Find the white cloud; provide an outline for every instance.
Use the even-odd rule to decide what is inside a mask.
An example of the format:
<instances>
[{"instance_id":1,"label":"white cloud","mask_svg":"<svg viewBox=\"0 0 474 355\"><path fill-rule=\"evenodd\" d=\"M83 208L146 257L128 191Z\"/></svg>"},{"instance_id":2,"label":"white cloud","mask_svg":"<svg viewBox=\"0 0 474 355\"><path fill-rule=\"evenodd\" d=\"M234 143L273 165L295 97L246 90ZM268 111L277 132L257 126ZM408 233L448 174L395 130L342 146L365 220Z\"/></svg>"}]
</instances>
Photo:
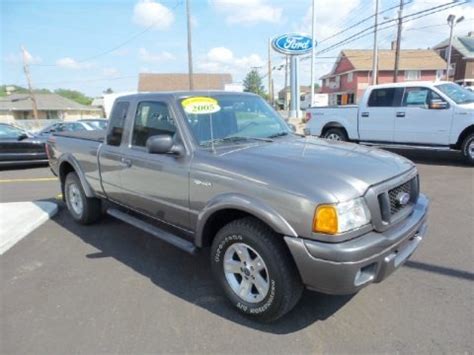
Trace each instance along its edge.
<instances>
[{"instance_id":1,"label":"white cloud","mask_svg":"<svg viewBox=\"0 0 474 355\"><path fill-rule=\"evenodd\" d=\"M22 54L20 53L16 54L14 53L10 53L4 57L4 62L8 63L9 64L19 64L23 62ZM37 56L33 56L32 54L25 50L25 58L27 63L30 64L38 64L42 62L42 61L41 57Z\"/></svg>"},{"instance_id":2,"label":"white cloud","mask_svg":"<svg viewBox=\"0 0 474 355\"><path fill-rule=\"evenodd\" d=\"M249 71L254 67L262 67L265 63L263 59L257 54L251 54L247 56L240 57L236 57L231 50L225 47L216 47L209 50L205 57L201 58L198 62L197 65L200 70L210 72L231 73L237 81L243 77Z\"/></svg>"},{"instance_id":3,"label":"white cloud","mask_svg":"<svg viewBox=\"0 0 474 355\"><path fill-rule=\"evenodd\" d=\"M223 13L226 17L226 21L230 24L242 23L245 24L253 24L265 22L276 23L281 21L283 8L271 4L268 0L210 0L210 1L217 11Z\"/></svg>"},{"instance_id":4,"label":"white cloud","mask_svg":"<svg viewBox=\"0 0 474 355\"><path fill-rule=\"evenodd\" d=\"M160 53L153 53L144 48L140 48L138 54L140 60L147 63L158 63L168 61L175 59L175 57L172 53L165 51L164 51Z\"/></svg>"},{"instance_id":5,"label":"white cloud","mask_svg":"<svg viewBox=\"0 0 474 355\"><path fill-rule=\"evenodd\" d=\"M88 62L80 62L70 57L65 57L61 58L56 61L56 65L62 68L69 69L77 70L82 69L86 69L90 68L94 65L93 64Z\"/></svg>"},{"instance_id":6,"label":"white cloud","mask_svg":"<svg viewBox=\"0 0 474 355\"><path fill-rule=\"evenodd\" d=\"M136 24L143 27L148 27L152 26L153 28L158 30L162 30L166 29L170 27L174 21L174 15L172 11L167 7L160 3L152 0L140 0L134 7L132 21Z\"/></svg>"}]
</instances>

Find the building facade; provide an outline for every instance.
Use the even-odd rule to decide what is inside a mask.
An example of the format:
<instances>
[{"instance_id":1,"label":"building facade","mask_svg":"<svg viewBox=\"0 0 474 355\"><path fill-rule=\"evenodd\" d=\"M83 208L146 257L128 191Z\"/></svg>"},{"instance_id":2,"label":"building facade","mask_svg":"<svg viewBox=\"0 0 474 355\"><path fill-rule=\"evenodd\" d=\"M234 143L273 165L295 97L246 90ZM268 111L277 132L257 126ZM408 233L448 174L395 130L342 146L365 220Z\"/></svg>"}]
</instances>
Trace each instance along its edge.
<instances>
[{"instance_id":1,"label":"building facade","mask_svg":"<svg viewBox=\"0 0 474 355\"><path fill-rule=\"evenodd\" d=\"M321 77L322 84L320 92L328 94L329 98L329 105L340 105L353 104L357 103L364 93L366 89L372 82L372 50L344 50L339 55L335 63L331 72ZM409 81L433 81L442 79L446 63L434 50L402 50L400 54L399 69L397 79L398 82ZM395 50L379 50L377 83L381 84L393 82L395 55Z\"/></svg>"}]
</instances>

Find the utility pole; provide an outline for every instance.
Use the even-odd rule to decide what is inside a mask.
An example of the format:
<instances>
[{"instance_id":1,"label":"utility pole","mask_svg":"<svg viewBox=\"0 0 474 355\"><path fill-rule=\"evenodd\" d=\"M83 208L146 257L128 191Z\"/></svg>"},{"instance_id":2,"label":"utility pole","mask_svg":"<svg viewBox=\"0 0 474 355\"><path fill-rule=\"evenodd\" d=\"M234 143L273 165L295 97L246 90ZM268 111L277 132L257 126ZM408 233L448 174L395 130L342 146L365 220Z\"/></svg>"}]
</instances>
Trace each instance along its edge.
<instances>
[{"instance_id":1,"label":"utility pole","mask_svg":"<svg viewBox=\"0 0 474 355\"><path fill-rule=\"evenodd\" d=\"M315 90L314 88L315 84L315 41L316 33L315 18L316 20L315 13L315 0L313 0L312 3L312 40L311 61L311 92L310 107L312 106L314 102Z\"/></svg>"},{"instance_id":2,"label":"utility pole","mask_svg":"<svg viewBox=\"0 0 474 355\"><path fill-rule=\"evenodd\" d=\"M377 83L378 57L377 34L378 30L378 16L379 0L375 0L375 4L374 25L374 32L373 49L373 53L372 74L372 85L376 85Z\"/></svg>"},{"instance_id":3,"label":"utility pole","mask_svg":"<svg viewBox=\"0 0 474 355\"><path fill-rule=\"evenodd\" d=\"M401 43L402 21L402 15L404 3L404 0L400 0L400 4L398 14L398 24L397 33L396 44L395 63L393 81L395 84L398 80L399 63L400 51Z\"/></svg>"},{"instance_id":4,"label":"utility pole","mask_svg":"<svg viewBox=\"0 0 474 355\"><path fill-rule=\"evenodd\" d=\"M190 1L192 0L186 0L186 5L187 27L187 38L188 60L188 67L189 85L189 89L192 90L194 89L193 66L192 55L192 37L191 22L190 5Z\"/></svg>"},{"instance_id":5,"label":"utility pole","mask_svg":"<svg viewBox=\"0 0 474 355\"><path fill-rule=\"evenodd\" d=\"M449 71L451 66L452 46L452 45L454 26L464 20L464 16L462 16L456 20L456 16L452 14L450 14L447 19L447 22L450 27L450 34L449 41L448 52L446 60L447 60L446 75L446 80L449 80Z\"/></svg>"},{"instance_id":6,"label":"utility pole","mask_svg":"<svg viewBox=\"0 0 474 355\"><path fill-rule=\"evenodd\" d=\"M37 119L39 118L38 114L36 97L35 96L32 86L28 60L27 53L26 49L22 46L22 50L23 68L27 81L28 87L29 92L32 103L33 113L34 118Z\"/></svg>"},{"instance_id":7,"label":"utility pole","mask_svg":"<svg viewBox=\"0 0 474 355\"><path fill-rule=\"evenodd\" d=\"M284 91L285 95L284 100L284 109L287 110L289 109L288 102L289 86L288 88L289 63L289 56L287 55L285 55L285 76Z\"/></svg>"},{"instance_id":8,"label":"utility pole","mask_svg":"<svg viewBox=\"0 0 474 355\"><path fill-rule=\"evenodd\" d=\"M268 42L268 88L269 100L270 104L273 104L273 99L274 99L273 95L272 84L272 76L271 57L271 39L269 39Z\"/></svg>"}]
</instances>

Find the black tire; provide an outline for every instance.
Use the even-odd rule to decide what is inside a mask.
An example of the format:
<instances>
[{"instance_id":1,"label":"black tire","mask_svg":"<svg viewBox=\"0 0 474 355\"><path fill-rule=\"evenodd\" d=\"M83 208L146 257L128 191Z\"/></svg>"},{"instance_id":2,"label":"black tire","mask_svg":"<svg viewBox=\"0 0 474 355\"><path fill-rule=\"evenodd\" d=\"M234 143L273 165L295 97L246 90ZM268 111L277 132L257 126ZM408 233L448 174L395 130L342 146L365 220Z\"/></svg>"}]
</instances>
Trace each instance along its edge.
<instances>
[{"instance_id":1,"label":"black tire","mask_svg":"<svg viewBox=\"0 0 474 355\"><path fill-rule=\"evenodd\" d=\"M348 141L348 137L344 129L340 128L331 128L327 130L326 130L323 135L323 138L331 140L340 141Z\"/></svg>"},{"instance_id":2,"label":"black tire","mask_svg":"<svg viewBox=\"0 0 474 355\"><path fill-rule=\"evenodd\" d=\"M66 177L64 187L64 197L69 211L74 220L79 223L85 225L93 223L101 217L101 201L96 198L88 198L85 193L79 178L75 172L70 172ZM71 199L70 189L75 189L77 198L82 202L82 207L81 211L73 207L74 203Z\"/></svg>"},{"instance_id":3,"label":"black tire","mask_svg":"<svg viewBox=\"0 0 474 355\"><path fill-rule=\"evenodd\" d=\"M211 267L215 278L222 287L231 303L241 312L262 321L270 322L279 318L291 310L299 300L303 290L303 286L299 274L289 251L284 243L283 238L261 222L250 217L233 221L223 227L217 234L213 242L211 250ZM234 291L227 280L224 270L224 257L231 246L238 243L243 244L249 247L260 255L255 255L254 261L260 256L269 274L263 271L269 287L265 297L260 302L247 302ZM250 292L254 289L258 292L254 283Z\"/></svg>"},{"instance_id":4,"label":"black tire","mask_svg":"<svg viewBox=\"0 0 474 355\"><path fill-rule=\"evenodd\" d=\"M464 158L467 164L472 165L474 165L474 156L472 152L473 147L474 143L474 133L471 133L464 139L461 146L461 150Z\"/></svg>"}]
</instances>

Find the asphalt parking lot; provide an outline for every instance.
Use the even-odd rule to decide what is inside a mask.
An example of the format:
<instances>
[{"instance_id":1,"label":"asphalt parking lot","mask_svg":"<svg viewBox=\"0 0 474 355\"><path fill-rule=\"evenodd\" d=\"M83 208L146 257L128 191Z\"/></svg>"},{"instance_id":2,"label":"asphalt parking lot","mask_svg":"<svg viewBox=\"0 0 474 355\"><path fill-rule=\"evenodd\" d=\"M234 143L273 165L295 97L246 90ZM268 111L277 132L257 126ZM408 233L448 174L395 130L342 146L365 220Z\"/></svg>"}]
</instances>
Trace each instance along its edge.
<instances>
[{"instance_id":1,"label":"asphalt parking lot","mask_svg":"<svg viewBox=\"0 0 474 355\"><path fill-rule=\"evenodd\" d=\"M329 296L306 291L299 305L286 317L273 324L259 324L242 317L231 308L211 277L205 251L194 258L131 227L107 216L100 224L85 227L73 223L62 203L58 214L33 232L0 257L1 280L0 353L221 353L380 353L384 352L417 353L474 353L474 168L465 166L456 154L402 151L401 153L416 162L421 176L422 190L431 200L428 236L409 262L383 283L370 286L354 296ZM46 167L0 171L0 201L56 200L60 187Z\"/></svg>"}]
</instances>

